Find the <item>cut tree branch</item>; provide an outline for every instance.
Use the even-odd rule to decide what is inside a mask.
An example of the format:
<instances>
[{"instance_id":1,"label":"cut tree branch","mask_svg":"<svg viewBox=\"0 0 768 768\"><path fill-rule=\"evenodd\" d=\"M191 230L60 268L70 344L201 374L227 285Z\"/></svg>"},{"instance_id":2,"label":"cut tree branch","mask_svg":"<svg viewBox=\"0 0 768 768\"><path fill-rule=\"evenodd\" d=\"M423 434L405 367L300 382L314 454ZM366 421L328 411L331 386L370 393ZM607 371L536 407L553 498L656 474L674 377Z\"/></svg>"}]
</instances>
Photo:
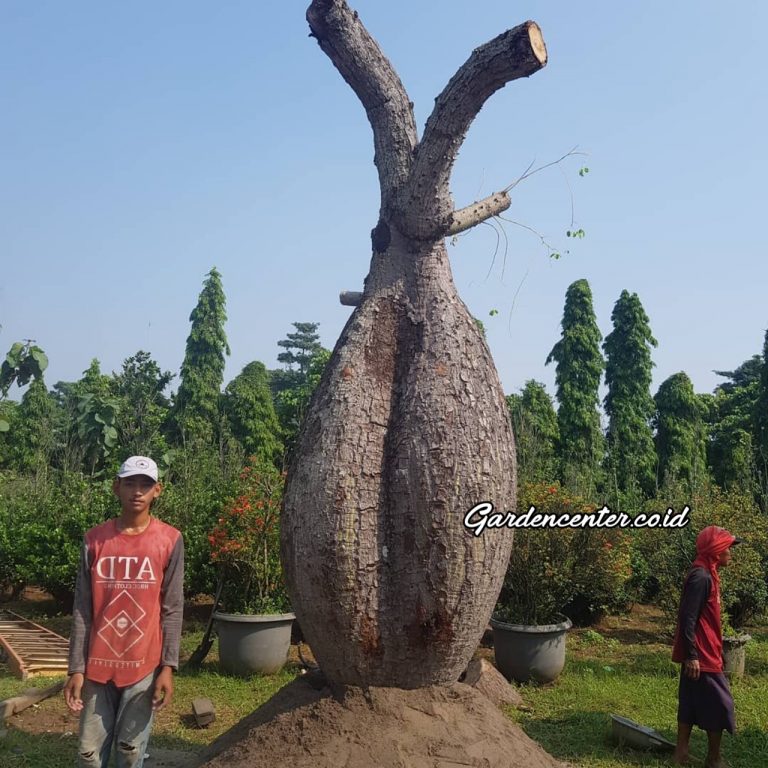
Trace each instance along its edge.
<instances>
[{"instance_id":1,"label":"cut tree branch","mask_svg":"<svg viewBox=\"0 0 768 768\"><path fill-rule=\"evenodd\" d=\"M412 105L401 81L389 61L359 19L357 12L352 11L344 0L313 0L307 11L307 18L312 34L331 61L362 102L373 130L375 151L374 162L378 169L383 206L388 206L396 191L404 185L410 173L413 155L418 139Z\"/></svg>"},{"instance_id":2,"label":"cut tree branch","mask_svg":"<svg viewBox=\"0 0 768 768\"><path fill-rule=\"evenodd\" d=\"M362 301L363 293L354 291L342 291L339 296L340 303L344 306L358 306Z\"/></svg>"},{"instance_id":3,"label":"cut tree branch","mask_svg":"<svg viewBox=\"0 0 768 768\"><path fill-rule=\"evenodd\" d=\"M445 234L451 226L453 214L448 185L453 164L471 123L490 96L510 81L531 75L546 65L547 57L545 44L538 25L532 21L528 21L503 33L475 50L452 78L437 99L432 113L427 122L422 140L418 147L406 193L399 205L407 233L420 239L428 239Z\"/></svg>"},{"instance_id":4,"label":"cut tree branch","mask_svg":"<svg viewBox=\"0 0 768 768\"><path fill-rule=\"evenodd\" d=\"M470 205L453 212L453 220L447 232L448 236L456 235L498 215L509 208L511 204L511 198L506 190L502 190Z\"/></svg>"}]
</instances>

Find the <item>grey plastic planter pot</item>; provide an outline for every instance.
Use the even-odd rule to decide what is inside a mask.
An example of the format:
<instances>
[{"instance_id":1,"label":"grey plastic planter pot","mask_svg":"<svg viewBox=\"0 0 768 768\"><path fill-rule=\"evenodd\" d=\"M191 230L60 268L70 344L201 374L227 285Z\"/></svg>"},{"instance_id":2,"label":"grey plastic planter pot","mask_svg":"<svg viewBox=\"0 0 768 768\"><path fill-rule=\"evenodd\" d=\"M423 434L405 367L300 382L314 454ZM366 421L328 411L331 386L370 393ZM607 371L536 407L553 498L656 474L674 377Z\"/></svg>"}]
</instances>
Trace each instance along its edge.
<instances>
[{"instance_id":1,"label":"grey plastic planter pot","mask_svg":"<svg viewBox=\"0 0 768 768\"><path fill-rule=\"evenodd\" d=\"M752 636L745 634L734 636L722 637L723 647L723 652L724 672L730 678L739 678L744 676L745 668L745 661L746 645Z\"/></svg>"},{"instance_id":2,"label":"grey plastic planter pot","mask_svg":"<svg viewBox=\"0 0 768 768\"><path fill-rule=\"evenodd\" d=\"M565 664L566 634L572 625L571 620L564 617L562 622L548 625L523 625L511 624L491 619L493 634L496 663L499 670L507 679L522 682L534 681L544 683L554 681L562 671Z\"/></svg>"},{"instance_id":3,"label":"grey plastic planter pot","mask_svg":"<svg viewBox=\"0 0 768 768\"><path fill-rule=\"evenodd\" d=\"M263 615L247 615L227 614L216 612L214 616L216 631L219 638L219 652L221 668L227 672L242 676L248 676L255 673L270 674L278 672L286 662L290 645L291 627L295 617L294 613Z\"/></svg>"}]
</instances>

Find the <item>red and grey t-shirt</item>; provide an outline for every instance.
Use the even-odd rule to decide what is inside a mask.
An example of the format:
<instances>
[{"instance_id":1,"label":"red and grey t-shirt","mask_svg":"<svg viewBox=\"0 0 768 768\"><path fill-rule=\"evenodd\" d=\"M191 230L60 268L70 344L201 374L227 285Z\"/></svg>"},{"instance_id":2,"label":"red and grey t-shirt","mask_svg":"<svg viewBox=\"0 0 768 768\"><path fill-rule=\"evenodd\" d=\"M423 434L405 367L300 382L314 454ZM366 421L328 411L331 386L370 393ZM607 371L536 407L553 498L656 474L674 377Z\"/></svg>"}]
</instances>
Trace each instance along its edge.
<instances>
[{"instance_id":1,"label":"red and grey t-shirt","mask_svg":"<svg viewBox=\"0 0 768 768\"><path fill-rule=\"evenodd\" d=\"M84 672L88 679L102 683L111 681L118 687L129 686L144 678L160 665L177 666L183 607L183 540L179 530L152 517L149 524L141 534L131 535L119 531L115 520L110 520L88 531L85 536L76 588L70 649L69 673Z\"/></svg>"}]
</instances>

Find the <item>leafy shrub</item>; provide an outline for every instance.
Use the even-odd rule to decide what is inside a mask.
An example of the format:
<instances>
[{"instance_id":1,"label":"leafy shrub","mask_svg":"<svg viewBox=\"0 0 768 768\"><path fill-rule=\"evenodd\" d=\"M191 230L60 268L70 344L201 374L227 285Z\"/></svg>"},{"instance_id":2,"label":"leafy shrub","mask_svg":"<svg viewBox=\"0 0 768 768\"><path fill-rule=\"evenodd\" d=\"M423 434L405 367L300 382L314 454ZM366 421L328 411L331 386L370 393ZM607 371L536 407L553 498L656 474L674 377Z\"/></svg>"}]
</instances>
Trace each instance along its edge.
<instances>
[{"instance_id":1,"label":"leafy shrub","mask_svg":"<svg viewBox=\"0 0 768 768\"><path fill-rule=\"evenodd\" d=\"M183 535L185 547L185 592L189 595L214 593L216 581L216 569L211 560L208 536L219 517L226 501L235 494L238 475L242 465L241 458L238 454L223 456L206 446L197 446L174 451L169 457L169 464L164 480L164 490L152 509L160 518L179 529Z\"/></svg>"},{"instance_id":2,"label":"leafy shrub","mask_svg":"<svg viewBox=\"0 0 768 768\"><path fill-rule=\"evenodd\" d=\"M624 607L626 597L624 589L631 573L629 536L622 530L601 528L524 528L516 530L513 549L496 612L497 617L516 623L531 624L551 623L562 612L578 624L589 624L607 612ZM538 512L546 514L583 514L595 511L594 506L554 485L538 483L523 486L519 495L518 509L521 514L534 506Z\"/></svg>"},{"instance_id":3,"label":"leafy shrub","mask_svg":"<svg viewBox=\"0 0 768 768\"><path fill-rule=\"evenodd\" d=\"M735 492L727 493L713 486L704 493L694 496L688 504L690 508L690 524L682 529L644 529L638 532L635 542L638 549L638 556L646 560L649 576L644 588L672 620L676 617L682 586L686 575L696 555L695 542L697 534L707 525L718 525L745 539L745 543L735 548L731 564L721 572L721 596L723 608L727 611L734 627L738 627L764 613L768 607L768 586L765 581L768 570L768 532L765 515L761 514L750 497ZM648 510L663 510L672 505L669 501L654 500L648 503ZM675 511L685 506L685 502L675 501Z\"/></svg>"},{"instance_id":4,"label":"leafy shrub","mask_svg":"<svg viewBox=\"0 0 768 768\"><path fill-rule=\"evenodd\" d=\"M227 503L209 537L212 559L219 567L223 582L221 597L223 609L229 612L253 614L281 613L289 609L289 604L280 560L279 519L284 481L284 477L269 460L255 458L242 470L237 495Z\"/></svg>"},{"instance_id":5,"label":"leafy shrub","mask_svg":"<svg viewBox=\"0 0 768 768\"><path fill-rule=\"evenodd\" d=\"M36 585L51 593L66 610L71 606L83 537L87 530L114 515L118 509L116 500L111 491L111 482L91 482L78 473L58 471L46 477L28 478L5 478L0 497L0 559L3 563L1 574L6 583L14 585Z\"/></svg>"}]
</instances>

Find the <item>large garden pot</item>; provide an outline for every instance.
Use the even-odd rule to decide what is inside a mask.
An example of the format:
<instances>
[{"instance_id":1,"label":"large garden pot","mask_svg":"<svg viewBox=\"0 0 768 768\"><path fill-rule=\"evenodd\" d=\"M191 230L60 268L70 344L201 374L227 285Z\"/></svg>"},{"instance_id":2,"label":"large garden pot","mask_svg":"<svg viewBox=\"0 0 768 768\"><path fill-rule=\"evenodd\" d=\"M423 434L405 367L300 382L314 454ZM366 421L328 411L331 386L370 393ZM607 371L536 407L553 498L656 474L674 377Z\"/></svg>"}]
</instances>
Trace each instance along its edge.
<instances>
[{"instance_id":1,"label":"large garden pot","mask_svg":"<svg viewBox=\"0 0 768 768\"><path fill-rule=\"evenodd\" d=\"M723 662L725 674L730 678L739 678L744 676L745 666L745 646L752 636L745 634L741 634L736 636L723 637Z\"/></svg>"},{"instance_id":2,"label":"large garden pot","mask_svg":"<svg viewBox=\"0 0 768 768\"><path fill-rule=\"evenodd\" d=\"M295 617L293 613L261 615L248 615L228 614L216 612L214 616L216 631L219 638L220 665L223 671L242 676L247 676L255 673L270 674L278 672L286 662L290 645L291 627Z\"/></svg>"},{"instance_id":3,"label":"large garden pot","mask_svg":"<svg viewBox=\"0 0 768 768\"><path fill-rule=\"evenodd\" d=\"M571 620L564 617L562 622L546 625L530 625L510 624L494 619L490 619L493 630L495 656L498 669L509 681L527 682L531 680L542 683L554 681L562 671L565 664L566 634L572 625Z\"/></svg>"}]
</instances>

